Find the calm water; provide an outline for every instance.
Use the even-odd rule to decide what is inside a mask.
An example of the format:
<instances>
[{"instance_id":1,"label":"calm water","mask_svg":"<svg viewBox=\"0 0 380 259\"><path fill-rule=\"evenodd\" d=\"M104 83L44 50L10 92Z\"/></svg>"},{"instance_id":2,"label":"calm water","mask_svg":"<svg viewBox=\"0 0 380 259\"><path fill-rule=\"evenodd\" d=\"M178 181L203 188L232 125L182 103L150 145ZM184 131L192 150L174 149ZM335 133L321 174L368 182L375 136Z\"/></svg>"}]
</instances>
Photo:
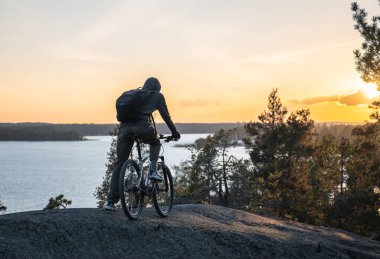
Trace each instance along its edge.
<instances>
[{"instance_id":1,"label":"calm water","mask_svg":"<svg viewBox=\"0 0 380 259\"><path fill-rule=\"evenodd\" d=\"M62 193L74 202L71 207L96 207L96 200L93 194L96 187L100 185L106 169L105 165L112 137L106 136L97 136L95 137L87 137L93 141L53 142L27 142L22 141L0 142L0 200L8 207L7 213L41 209L45 207L50 197L54 197ZM167 164L172 167L189 158L190 152L185 148L172 147L176 144L191 144L198 138L207 136L207 134L184 134L179 142L172 142L164 144L164 152ZM239 158L248 156L243 147L231 148L230 153Z\"/></svg>"}]
</instances>

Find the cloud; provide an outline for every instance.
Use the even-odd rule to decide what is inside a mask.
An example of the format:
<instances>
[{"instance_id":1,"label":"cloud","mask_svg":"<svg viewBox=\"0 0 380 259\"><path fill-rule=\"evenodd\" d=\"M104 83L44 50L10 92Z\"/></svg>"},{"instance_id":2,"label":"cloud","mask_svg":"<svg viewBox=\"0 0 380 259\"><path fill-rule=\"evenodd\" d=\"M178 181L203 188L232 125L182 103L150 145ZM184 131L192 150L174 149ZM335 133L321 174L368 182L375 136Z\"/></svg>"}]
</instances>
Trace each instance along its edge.
<instances>
[{"instance_id":1,"label":"cloud","mask_svg":"<svg viewBox=\"0 0 380 259\"><path fill-rule=\"evenodd\" d=\"M182 100L179 104L183 107L202 107L217 106L228 105L228 103L219 100L215 101L205 100L200 99L197 99L193 100Z\"/></svg>"},{"instance_id":2,"label":"cloud","mask_svg":"<svg viewBox=\"0 0 380 259\"><path fill-rule=\"evenodd\" d=\"M344 95L322 96L318 97L314 97L301 100L292 100L288 101L291 103L298 104L303 104L310 105L319 104L323 103L334 102L341 105L354 106L364 105L368 104L371 100L371 99L367 97L367 96L363 90L358 91L350 94Z\"/></svg>"}]
</instances>

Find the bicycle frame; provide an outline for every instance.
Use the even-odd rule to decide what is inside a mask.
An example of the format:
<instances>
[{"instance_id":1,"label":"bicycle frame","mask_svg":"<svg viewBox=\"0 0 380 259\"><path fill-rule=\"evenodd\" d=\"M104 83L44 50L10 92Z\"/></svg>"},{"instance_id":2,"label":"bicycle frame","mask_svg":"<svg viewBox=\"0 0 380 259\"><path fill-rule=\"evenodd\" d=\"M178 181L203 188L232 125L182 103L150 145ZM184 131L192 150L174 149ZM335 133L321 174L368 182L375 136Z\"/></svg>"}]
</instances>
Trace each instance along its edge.
<instances>
[{"instance_id":1,"label":"bicycle frame","mask_svg":"<svg viewBox=\"0 0 380 259\"><path fill-rule=\"evenodd\" d=\"M135 141L138 153L138 160L139 172L138 185L136 186L142 186L141 184L144 180L144 168L143 166L145 162L149 157L150 156L146 156L142 157L142 155L140 141L137 137L135 140ZM144 187L147 187L150 183L150 181L147 176L146 180L145 178Z\"/></svg>"},{"instance_id":2,"label":"bicycle frame","mask_svg":"<svg viewBox=\"0 0 380 259\"><path fill-rule=\"evenodd\" d=\"M138 160L139 172L140 174L137 182L138 186L148 187L150 185L151 181L148 177L144 178L144 164L149 157L150 156L146 156L142 157L141 145L141 142L139 138L135 138L136 147L138 152ZM166 175L165 164L164 156L159 156L159 158L161 161L163 169L164 177L164 179L166 179ZM169 182L165 181L165 191L167 191L169 187L168 188L168 183ZM144 182L144 183L142 186L141 183ZM152 187L155 188L155 186Z\"/></svg>"}]
</instances>

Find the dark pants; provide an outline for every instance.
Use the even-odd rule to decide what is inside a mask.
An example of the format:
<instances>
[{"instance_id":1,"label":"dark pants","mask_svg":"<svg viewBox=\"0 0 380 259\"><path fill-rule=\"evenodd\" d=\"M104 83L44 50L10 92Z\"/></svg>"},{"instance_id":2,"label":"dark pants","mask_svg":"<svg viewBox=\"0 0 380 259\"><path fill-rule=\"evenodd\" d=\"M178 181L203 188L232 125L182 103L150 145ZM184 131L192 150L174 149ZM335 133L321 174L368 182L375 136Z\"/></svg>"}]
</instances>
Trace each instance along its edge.
<instances>
[{"instance_id":1,"label":"dark pants","mask_svg":"<svg viewBox=\"0 0 380 259\"><path fill-rule=\"evenodd\" d=\"M117 145L116 149L117 155L117 161L114 169L112 173L110 188L107 200L113 203L117 203L120 199L119 192L119 182L120 172L123 164L129 157L134 143L132 139L128 138L128 136L138 135L142 137L143 141L150 144L150 158L151 164L155 163L156 165L158 160L161 144L153 127L149 122L138 122L134 123L120 123L119 133L117 139Z\"/></svg>"}]
</instances>

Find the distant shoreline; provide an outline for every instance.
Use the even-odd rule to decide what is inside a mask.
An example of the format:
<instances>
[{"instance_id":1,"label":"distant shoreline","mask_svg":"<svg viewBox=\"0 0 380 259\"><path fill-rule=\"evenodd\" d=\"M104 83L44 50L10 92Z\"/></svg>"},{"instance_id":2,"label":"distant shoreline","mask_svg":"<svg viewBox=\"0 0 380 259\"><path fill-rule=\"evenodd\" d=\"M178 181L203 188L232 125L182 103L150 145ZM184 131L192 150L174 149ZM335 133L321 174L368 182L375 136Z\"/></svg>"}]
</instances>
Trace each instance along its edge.
<instances>
[{"instance_id":1,"label":"distant shoreline","mask_svg":"<svg viewBox=\"0 0 380 259\"><path fill-rule=\"evenodd\" d=\"M85 136L109 136L117 124L61 124L39 123L0 123L0 141L88 141ZM182 134L210 134L218 131L221 129L228 130L233 129L237 129L234 138L236 140L241 140L245 136L244 123L239 122L237 123L176 123L177 130ZM318 131L323 136L329 133L338 138L342 137L350 138L353 127L360 125L358 124L322 123L314 123ZM157 131L161 134L172 134L165 124L161 123L156 123Z\"/></svg>"},{"instance_id":2,"label":"distant shoreline","mask_svg":"<svg viewBox=\"0 0 380 259\"><path fill-rule=\"evenodd\" d=\"M0 123L0 141L86 141L85 136L108 136L114 129L117 124L60 124L38 123ZM243 127L243 123L185 123L187 124L179 123L175 125L181 134L210 134L210 132L215 132L221 129L230 129L239 127ZM171 132L164 123L156 123L157 131L161 134L171 134Z\"/></svg>"},{"instance_id":3,"label":"distant shoreline","mask_svg":"<svg viewBox=\"0 0 380 259\"><path fill-rule=\"evenodd\" d=\"M109 135L89 135L87 136L83 136L83 138L81 139L75 140L62 140L58 139L46 140L32 140L34 139L28 140L10 140L12 139L4 140L0 140L0 144L2 142L75 142L79 141L83 142L88 141L102 141L102 139L97 139L97 137L112 137ZM190 147L194 146L194 143L190 144L176 144L175 147ZM197 135L210 134L214 134L212 133L185 133L181 135Z\"/></svg>"}]
</instances>

